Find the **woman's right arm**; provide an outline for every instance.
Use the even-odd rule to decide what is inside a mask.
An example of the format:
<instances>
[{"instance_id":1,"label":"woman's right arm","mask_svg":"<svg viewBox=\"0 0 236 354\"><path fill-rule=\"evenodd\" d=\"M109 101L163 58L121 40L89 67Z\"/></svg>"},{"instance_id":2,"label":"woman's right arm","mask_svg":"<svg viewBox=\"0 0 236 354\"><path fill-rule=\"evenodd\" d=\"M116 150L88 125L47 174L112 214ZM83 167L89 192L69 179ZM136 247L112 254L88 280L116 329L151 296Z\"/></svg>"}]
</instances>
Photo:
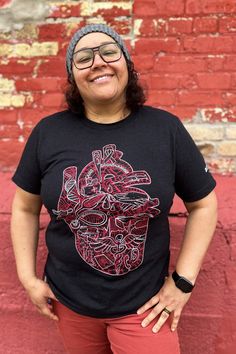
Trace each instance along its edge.
<instances>
[{"instance_id":1,"label":"woman's right arm","mask_svg":"<svg viewBox=\"0 0 236 354\"><path fill-rule=\"evenodd\" d=\"M42 204L40 196L35 194L29 193L18 187L17 187L12 206L11 231L11 235L15 257L18 276L20 281L27 292L31 300L37 308L40 313L52 319L57 320L58 318L53 314L52 309L48 304L48 297L57 300L49 287L47 283L38 278L36 272L36 260L39 232L39 217Z\"/></svg>"}]
</instances>

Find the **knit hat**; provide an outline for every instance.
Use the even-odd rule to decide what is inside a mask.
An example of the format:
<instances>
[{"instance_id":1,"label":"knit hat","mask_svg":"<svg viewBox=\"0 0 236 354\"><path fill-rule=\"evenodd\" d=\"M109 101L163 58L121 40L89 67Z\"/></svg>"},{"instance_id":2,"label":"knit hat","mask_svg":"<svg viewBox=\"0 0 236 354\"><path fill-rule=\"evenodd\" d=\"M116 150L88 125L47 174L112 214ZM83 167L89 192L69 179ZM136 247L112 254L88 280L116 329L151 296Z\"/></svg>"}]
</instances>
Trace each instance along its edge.
<instances>
[{"instance_id":1,"label":"knit hat","mask_svg":"<svg viewBox=\"0 0 236 354\"><path fill-rule=\"evenodd\" d=\"M76 32L73 36L70 42L67 50L66 59L66 66L69 77L72 73L72 59L75 47L79 40L84 36L90 33L95 32L101 32L106 34L114 39L120 46L125 57L127 61L131 61L130 56L126 47L120 35L110 27L104 24L90 24L83 27Z\"/></svg>"}]
</instances>

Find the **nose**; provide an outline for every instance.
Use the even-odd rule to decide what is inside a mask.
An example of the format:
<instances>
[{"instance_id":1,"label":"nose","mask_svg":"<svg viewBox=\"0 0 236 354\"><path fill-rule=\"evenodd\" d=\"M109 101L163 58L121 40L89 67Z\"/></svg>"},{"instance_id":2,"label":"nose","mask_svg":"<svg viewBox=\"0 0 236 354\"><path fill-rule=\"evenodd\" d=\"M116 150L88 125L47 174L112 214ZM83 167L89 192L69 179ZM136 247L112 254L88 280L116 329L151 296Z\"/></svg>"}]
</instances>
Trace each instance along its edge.
<instances>
[{"instance_id":1,"label":"nose","mask_svg":"<svg viewBox=\"0 0 236 354\"><path fill-rule=\"evenodd\" d=\"M93 68L95 68L99 66L106 66L107 64L101 57L98 51L97 51L95 52L94 53L94 61L92 67Z\"/></svg>"}]
</instances>

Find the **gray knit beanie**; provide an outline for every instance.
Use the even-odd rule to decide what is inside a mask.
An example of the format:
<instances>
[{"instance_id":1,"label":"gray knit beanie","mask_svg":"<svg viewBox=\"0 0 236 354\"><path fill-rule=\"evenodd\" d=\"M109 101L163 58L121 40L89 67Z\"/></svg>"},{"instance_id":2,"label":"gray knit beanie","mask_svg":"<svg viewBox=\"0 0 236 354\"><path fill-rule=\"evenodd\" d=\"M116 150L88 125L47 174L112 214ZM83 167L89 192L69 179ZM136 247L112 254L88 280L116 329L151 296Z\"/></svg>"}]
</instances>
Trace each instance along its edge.
<instances>
[{"instance_id":1,"label":"gray knit beanie","mask_svg":"<svg viewBox=\"0 0 236 354\"><path fill-rule=\"evenodd\" d=\"M67 50L66 59L66 66L69 77L72 73L72 59L75 47L79 40L84 36L90 33L95 32L101 32L106 34L114 39L121 47L123 53L127 61L131 61L130 56L126 47L120 35L110 27L104 24L90 24L83 27L76 32L73 36L70 42Z\"/></svg>"}]
</instances>

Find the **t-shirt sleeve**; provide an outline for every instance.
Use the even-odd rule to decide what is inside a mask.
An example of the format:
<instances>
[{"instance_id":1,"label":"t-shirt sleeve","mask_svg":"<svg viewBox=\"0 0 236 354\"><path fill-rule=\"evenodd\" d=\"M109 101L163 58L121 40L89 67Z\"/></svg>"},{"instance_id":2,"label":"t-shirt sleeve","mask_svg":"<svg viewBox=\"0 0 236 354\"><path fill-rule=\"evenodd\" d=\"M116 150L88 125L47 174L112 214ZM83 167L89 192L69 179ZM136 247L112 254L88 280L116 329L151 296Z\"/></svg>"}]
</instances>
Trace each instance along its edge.
<instances>
[{"instance_id":1,"label":"t-shirt sleeve","mask_svg":"<svg viewBox=\"0 0 236 354\"><path fill-rule=\"evenodd\" d=\"M12 180L15 184L24 190L30 193L39 195L41 188L41 172L39 162L38 150L39 142L39 128L37 125L32 131L29 137L22 154L20 161L14 174Z\"/></svg>"},{"instance_id":2,"label":"t-shirt sleeve","mask_svg":"<svg viewBox=\"0 0 236 354\"><path fill-rule=\"evenodd\" d=\"M175 189L176 193L180 198L186 202L193 202L201 199L205 197L215 188L216 184L214 179L208 169L203 157L190 135L185 128L180 120L178 120L177 125L175 147Z\"/></svg>"}]
</instances>

